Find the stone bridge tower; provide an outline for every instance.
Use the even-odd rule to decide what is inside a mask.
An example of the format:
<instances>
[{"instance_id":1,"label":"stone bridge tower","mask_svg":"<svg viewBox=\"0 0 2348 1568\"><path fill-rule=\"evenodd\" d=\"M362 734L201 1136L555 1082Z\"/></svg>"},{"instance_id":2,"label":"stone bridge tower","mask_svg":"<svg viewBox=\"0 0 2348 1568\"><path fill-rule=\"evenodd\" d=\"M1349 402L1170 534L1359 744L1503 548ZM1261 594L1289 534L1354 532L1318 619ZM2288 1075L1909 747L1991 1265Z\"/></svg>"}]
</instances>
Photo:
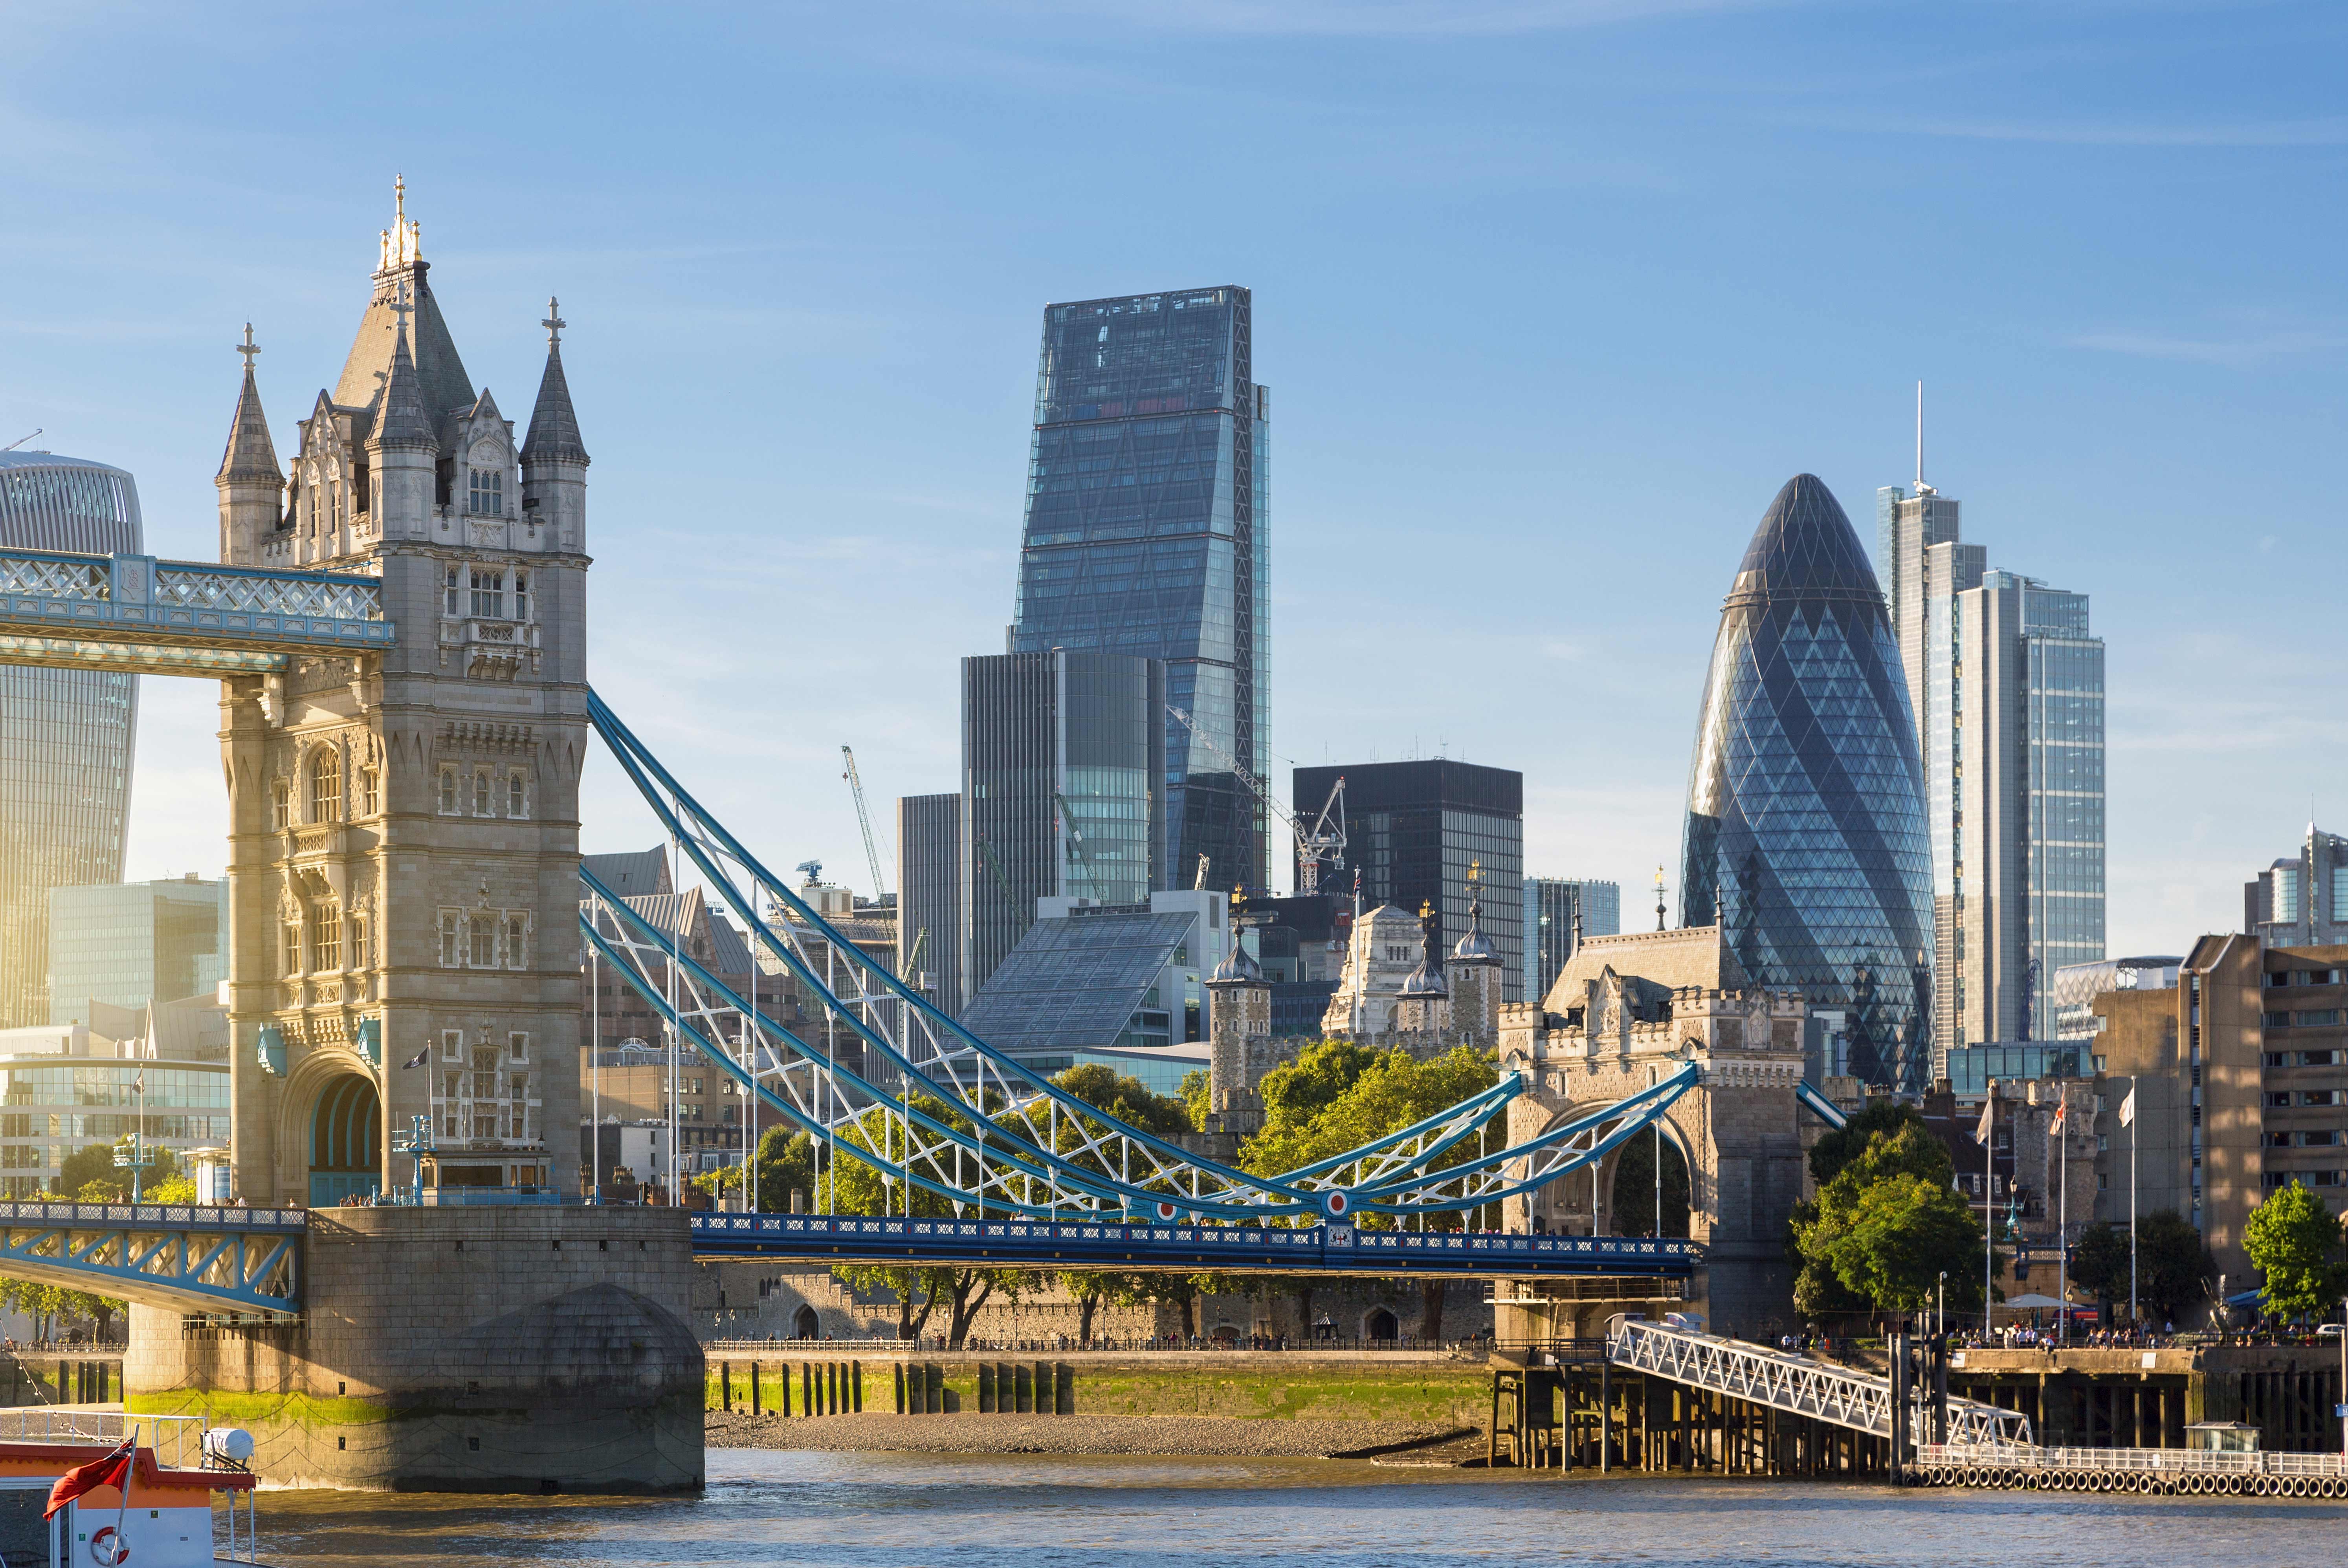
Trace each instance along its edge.
<instances>
[{"instance_id":1,"label":"stone bridge tower","mask_svg":"<svg viewBox=\"0 0 2348 1568\"><path fill-rule=\"evenodd\" d=\"M1706 1247L1706 1299L1694 1306L1722 1331L1759 1333L1792 1326L1792 1271L1783 1248L1788 1212L1803 1193L1804 1151L1793 1089L1803 1074L1806 1002L1799 993L1752 988L1715 927L1585 938L1543 1002L1501 1008L1498 1053L1501 1069L1524 1073L1530 1087L1509 1109L1509 1142L1519 1142L1637 1092L1694 1061L1703 1081L1667 1111L1663 1136L1688 1163L1690 1235ZM1592 1170L1577 1171L1507 1206L1508 1229L1615 1235L1613 1184L1622 1149ZM1646 1307L1644 1301L1576 1299L1524 1310L1528 1320L1501 1327L1502 1337L1532 1337L1598 1333L1607 1313Z\"/></svg>"},{"instance_id":2,"label":"stone bridge tower","mask_svg":"<svg viewBox=\"0 0 2348 1568\"><path fill-rule=\"evenodd\" d=\"M491 395L471 384L437 302L402 190L357 334L335 384L314 399L288 474L280 472L256 385L249 328L242 388L219 477L221 561L264 575L274 569L376 574L397 642L380 656L300 658L288 671L223 680L221 739L232 815L230 980L235 1177L251 1203L324 1204L410 1181L411 1163L392 1143L427 1117L437 1152L423 1163L427 1185L573 1187L577 1178L578 779L586 745L584 452L567 386L551 301L545 363L527 437L520 446Z\"/></svg>"}]
</instances>

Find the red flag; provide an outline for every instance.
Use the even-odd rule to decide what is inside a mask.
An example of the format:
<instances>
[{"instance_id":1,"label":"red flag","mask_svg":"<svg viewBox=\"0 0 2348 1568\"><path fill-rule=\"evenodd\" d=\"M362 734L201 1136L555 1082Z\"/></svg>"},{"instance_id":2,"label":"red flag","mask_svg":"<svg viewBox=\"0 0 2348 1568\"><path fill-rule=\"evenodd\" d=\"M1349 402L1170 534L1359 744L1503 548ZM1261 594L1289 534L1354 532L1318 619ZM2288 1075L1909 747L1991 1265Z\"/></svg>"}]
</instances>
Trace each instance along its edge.
<instances>
[{"instance_id":1,"label":"red flag","mask_svg":"<svg viewBox=\"0 0 2348 1568\"><path fill-rule=\"evenodd\" d=\"M52 1517L69 1502L96 1489L108 1485L126 1488L137 1442L135 1437L106 1456L67 1471L54 1483L43 1518Z\"/></svg>"}]
</instances>

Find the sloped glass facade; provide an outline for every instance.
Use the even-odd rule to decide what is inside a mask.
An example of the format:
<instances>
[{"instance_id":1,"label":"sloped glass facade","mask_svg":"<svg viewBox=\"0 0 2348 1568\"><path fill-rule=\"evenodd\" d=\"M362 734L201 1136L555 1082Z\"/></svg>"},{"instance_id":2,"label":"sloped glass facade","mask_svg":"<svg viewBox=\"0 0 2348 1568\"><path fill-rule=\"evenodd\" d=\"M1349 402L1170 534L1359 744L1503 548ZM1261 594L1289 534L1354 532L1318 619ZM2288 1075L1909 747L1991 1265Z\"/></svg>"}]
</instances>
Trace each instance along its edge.
<instances>
[{"instance_id":1,"label":"sloped glass facade","mask_svg":"<svg viewBox=\"0 0 2348 1568\"><path fill-rule=\"evenodd\" d=\"M1848 517L1821 480L1802 474L1779 491L1752 538L1724 608L1695 740L1684 848L1681 905L1686 925L1724 924L1726 941L1756 985L1802 989L1814 1015L1839 1013L1845 1059L1828 1065L1883 1086L1920 1091L1928 1087L1932 977L1930 866L1916 728L1884 599Z\"/></svg>"},{"instance_id":2,"label":"sloped glass facade","mask_svg":"<svg viewBox=\"0 0 2348 1568\"><path fill-rule=\"evenodd\" d=\"M1191 886L1200 856L1209 860L1208 886L1264 886L1268 866L1262 809L1232 771L1232 759L1262 779L1268 772L1269 392L1251 381L1250 292L1228 287L1054 304L1045 308L1012 652L1038 653L1059 648L1142 655L1168 661L1168 702L1191 715L1211 745L1167 718L1160 886Z\"/></svg>"}]
</instances>

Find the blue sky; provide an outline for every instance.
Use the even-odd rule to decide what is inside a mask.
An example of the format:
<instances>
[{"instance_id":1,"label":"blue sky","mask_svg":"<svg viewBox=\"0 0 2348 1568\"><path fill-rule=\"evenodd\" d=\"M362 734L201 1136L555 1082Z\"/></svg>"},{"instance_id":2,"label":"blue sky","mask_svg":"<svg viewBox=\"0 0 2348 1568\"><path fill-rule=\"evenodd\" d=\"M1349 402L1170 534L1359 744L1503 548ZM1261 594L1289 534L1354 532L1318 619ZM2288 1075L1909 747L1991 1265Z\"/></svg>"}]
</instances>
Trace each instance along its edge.
<instances>
[{"instance_id":1,"label":"blue sky","mask_svg":"<svg viewBox=\"0 0 2348 1568\"><path fill-rule=\"evenodd\" d=\"M2239 920L2240 882L2318 818L2348 823L2348 720L2339 696L2343 207L2348 8L2261 4L1202 3L1149 7L1040 3L881 6L82 6L13 12L0 69L0 435L133 468L158 554L215 553L213 487L248 317L281 454L355 330L394 170L405 171L442 303L472 374L522 419L541 364L544 298L561 295L570 374L590 451L594 682L644 736L778 865L814 856L866 882L837 752L849 741L878 800L953 784L955 658L1000 649L1011 599L1040 305L1050 300L1235 281L1256 291L1256 371L1273 391L1273 750L1302 763L1450 753L1526 772L1529 869L1622 879L1630 910L1676 851L1689 745L1718 603L1752 524L1790 474L1819 473L1871 542L1873 488L1910 480L1913 382L1928 383L1926 477L1957 497L1993 564L2089 592L2110 650L2113 951L2168 950ZM224 857L212 689L149 680L144 694L130 875L218 870ZM586 846L638 847L655 836L607 764L590 777Z\"/></svg>"}]
</instances>

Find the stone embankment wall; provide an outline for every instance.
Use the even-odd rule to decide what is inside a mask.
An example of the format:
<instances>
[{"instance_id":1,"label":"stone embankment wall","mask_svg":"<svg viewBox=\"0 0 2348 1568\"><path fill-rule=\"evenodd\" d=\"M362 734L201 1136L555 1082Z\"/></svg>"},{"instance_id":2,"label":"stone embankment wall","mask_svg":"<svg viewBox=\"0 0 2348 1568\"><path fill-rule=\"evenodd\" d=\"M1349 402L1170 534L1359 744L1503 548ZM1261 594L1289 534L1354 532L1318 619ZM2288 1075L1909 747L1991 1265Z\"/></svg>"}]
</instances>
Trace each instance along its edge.
<instances>
[{"instance_id":1,"label":"stone embankment wall","mask_svg":"<svg viewBox=\"0 0 2348 1568\"><path fill-rule=\"evenodd\" d=\"M1166 1351L1136 1353L1052 1352L1048 1363L1071 1369L1075 1414L1126 1416L1200 1416L1270 1419L1322 1419L1481 1424L1488 1409L1490 1378L1483 1358L1405 1351L1367 1353ZM779 1382L787 1373L792 1381L789 1414L804 1415L805 1365L839 1365L843 1352L854 1351L865 1412L893 1410L897 1364L938 1368L942 1396L939 1409L980 1412L982 1368L1029 1364L1033 1358L992 1352L913 1352L904 1356L864 1354L870 1347L784 1343L772 1350L726 1349L712 1352L712 1362L726 1364L723 1377L713 1368L704 1392L707 1409L749 1409L751 1368L758 1369L761 1410L780 1415Z\"/></svg>"},{"instance_id":2,"label":"stone embankment wall","mask_svg":"<svg viewBox=\"0 0 2348 1568\"><path fill-rule=\"evenodd\" d=\"M140 1413L196 1414L253 1431L256 1470L268 1481L392 1490L529 1491L664 1491L697 1489L704 1478L700 1388L705 1360L689 1326L690 1243L684 1213L659 1208L489 1208L321 1210L307 1242L303 1317L290 1326L217 1326L134 1305L125 1374L129 1409Z\"/></svg>"}]
</instances>

